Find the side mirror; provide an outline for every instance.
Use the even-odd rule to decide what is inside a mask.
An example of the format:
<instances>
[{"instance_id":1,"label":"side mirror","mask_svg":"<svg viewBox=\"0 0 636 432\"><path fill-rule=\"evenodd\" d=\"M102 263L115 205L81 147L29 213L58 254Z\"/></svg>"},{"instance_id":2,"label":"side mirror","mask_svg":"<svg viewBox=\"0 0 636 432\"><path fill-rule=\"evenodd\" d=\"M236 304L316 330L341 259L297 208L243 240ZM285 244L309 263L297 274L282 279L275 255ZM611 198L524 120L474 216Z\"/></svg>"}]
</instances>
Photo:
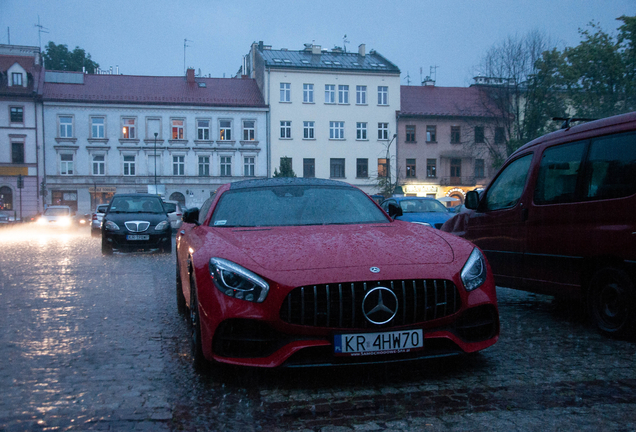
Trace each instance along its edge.
<instances>
[{"instance_id":1,"label":"side mirror","mask_svg":"<svg viewBox=\"0 0 636 432\"><path fill-rule=\"evenodd\" d=\"M189 209L184 211L183 214L182 218L183 222L190 223L197 225L199 225L199 208L195 207Z\"/></svg>"},{"instance_id":2,"label":"side mirror","mask_svg":"<svg viewBox=\"0 0 636 432\"><path fill-rule=\"evenodd\" d=\"M479 193L476 191L470 191L466 193L465 207L472 210L476 210L477 209L479 205L480 197Z\"/></svg>"},{"instance_id":3,"label":"side mirror","mask_svg":"<svg viewBox=\"0 0 636 432\"><path fill-rule=\"evenodd\" d=\"M401 207L398 206L394 204L390 203L388 206L388 213L390 217L395 219L396 218L403 215L403 211L402 211Z\"/></svg>"}]
</instances>

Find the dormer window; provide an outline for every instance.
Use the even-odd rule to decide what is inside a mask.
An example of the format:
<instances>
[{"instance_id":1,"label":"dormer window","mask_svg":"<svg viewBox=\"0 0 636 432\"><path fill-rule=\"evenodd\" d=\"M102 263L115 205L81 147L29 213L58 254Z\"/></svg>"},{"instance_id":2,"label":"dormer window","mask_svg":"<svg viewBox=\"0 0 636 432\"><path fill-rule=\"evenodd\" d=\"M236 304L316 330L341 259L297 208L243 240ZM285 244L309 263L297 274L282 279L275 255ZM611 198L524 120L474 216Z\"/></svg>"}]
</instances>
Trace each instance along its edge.
<instances>
[{"instance_id":1,"label":"dormer window","mask_svg":"<svg viewBox=\"0 0 636 432\"><path fill-rule=\"evenodd\" d=\"M21 86L23 85L23 74L18 72L14 72L13 74L12 72L12 85Z\"/></svg>"}]
</instances>

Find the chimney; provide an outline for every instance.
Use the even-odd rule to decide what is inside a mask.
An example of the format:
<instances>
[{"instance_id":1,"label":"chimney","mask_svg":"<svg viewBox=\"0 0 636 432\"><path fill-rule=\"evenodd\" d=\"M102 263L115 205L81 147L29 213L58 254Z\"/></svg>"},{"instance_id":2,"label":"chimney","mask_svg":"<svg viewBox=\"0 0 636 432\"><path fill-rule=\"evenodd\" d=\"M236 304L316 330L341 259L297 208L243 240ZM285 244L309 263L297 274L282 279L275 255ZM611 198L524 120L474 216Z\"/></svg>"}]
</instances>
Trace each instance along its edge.
<instances>
[{"instance_id":1,"label":"chimney","mask_svg":"<svg viewBox=\"0 0 636 432\"><path fill-rule=\"evenodd\" d=\"M312 45L312 54L321 54L321 46L319 45Z\"/></svg>"},{"instance_id":2,"label":"chimney","mask_svg":"<svg viewBox=\"0 0 636 432\"><path fill-rule=\"evenodd\" d=\"M365 57L365 44L360 44L359 46L359 50L358 52L359 56Z\"/></svg>"},{"instance_id":3,"label":"chimney","mask_svg":"<svg viewBox=\"0 0 636 432\"><path fill-rule=\"evenodd\" d=\"M186 79L187 83L194 83L195 81L195 72L193 68L188 68L187 71L186 75Z\"/></svg>"}]
</instances>

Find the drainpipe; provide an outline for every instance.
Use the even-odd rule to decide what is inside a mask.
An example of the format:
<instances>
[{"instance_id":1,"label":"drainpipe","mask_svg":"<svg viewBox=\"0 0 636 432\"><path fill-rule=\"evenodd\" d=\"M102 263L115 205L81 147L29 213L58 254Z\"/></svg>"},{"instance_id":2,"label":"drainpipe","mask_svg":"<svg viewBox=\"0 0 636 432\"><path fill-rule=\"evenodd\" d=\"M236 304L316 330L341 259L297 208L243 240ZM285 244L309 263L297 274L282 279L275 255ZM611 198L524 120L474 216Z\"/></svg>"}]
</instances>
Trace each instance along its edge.
<instances>
[{"instance_id":1,"label":"drainpipe","mask_svg":"<svg viewBox=\"0 0 636 432\"><path fill-rule=\"evenodd\" d=\"M270 84L270 73L271 71L268 65L267 70L267 100L268 110L266 114L266 129L268 145L267 146L267 178L271 178L271 156L272 152L271 147L271 124L270 126L271 118L271 114L270 95L271 91Z\"/></svg>"},{"instance_id":2,"label":"drainpipe","mask_svg":"<svg viewBox=\"0 0 636 432\"><path fill-rule=\"evenodd\" d=\"M36 148L35 146L36 154L36 194L37 212L40 212L40 206L38 196L40 196L40 174L39 151L38 127L37 104L37 96L34 96L34 106L35 128L35 140Z\"/></svg>"}]
</instances>

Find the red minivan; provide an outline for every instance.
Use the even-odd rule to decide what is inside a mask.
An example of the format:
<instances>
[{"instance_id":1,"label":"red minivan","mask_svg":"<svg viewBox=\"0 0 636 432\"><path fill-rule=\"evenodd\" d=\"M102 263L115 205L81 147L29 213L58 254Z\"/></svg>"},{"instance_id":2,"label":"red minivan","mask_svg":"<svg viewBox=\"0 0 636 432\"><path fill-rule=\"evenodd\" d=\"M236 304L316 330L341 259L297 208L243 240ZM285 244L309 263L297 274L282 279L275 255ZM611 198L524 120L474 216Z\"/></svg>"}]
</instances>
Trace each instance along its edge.
<instances>
[{"instance_id":1,"label":"red minivan","mask_svg":"<svg viewBox=\"0 0 636 432\"><path fill-rule=\"evenodd\" d=\"M607 335L622 336L635 333L636 323L636 111L563 129L536 139L520 148L511 155L480 197L477 192L468 192L465 205L470 211L458 214L443 225L442 230L456 234L473 242L482 249L491 265L497 285L566 298L581 298L585 300L594 321L600 330Z\"/></svg>"}]
</instances>

